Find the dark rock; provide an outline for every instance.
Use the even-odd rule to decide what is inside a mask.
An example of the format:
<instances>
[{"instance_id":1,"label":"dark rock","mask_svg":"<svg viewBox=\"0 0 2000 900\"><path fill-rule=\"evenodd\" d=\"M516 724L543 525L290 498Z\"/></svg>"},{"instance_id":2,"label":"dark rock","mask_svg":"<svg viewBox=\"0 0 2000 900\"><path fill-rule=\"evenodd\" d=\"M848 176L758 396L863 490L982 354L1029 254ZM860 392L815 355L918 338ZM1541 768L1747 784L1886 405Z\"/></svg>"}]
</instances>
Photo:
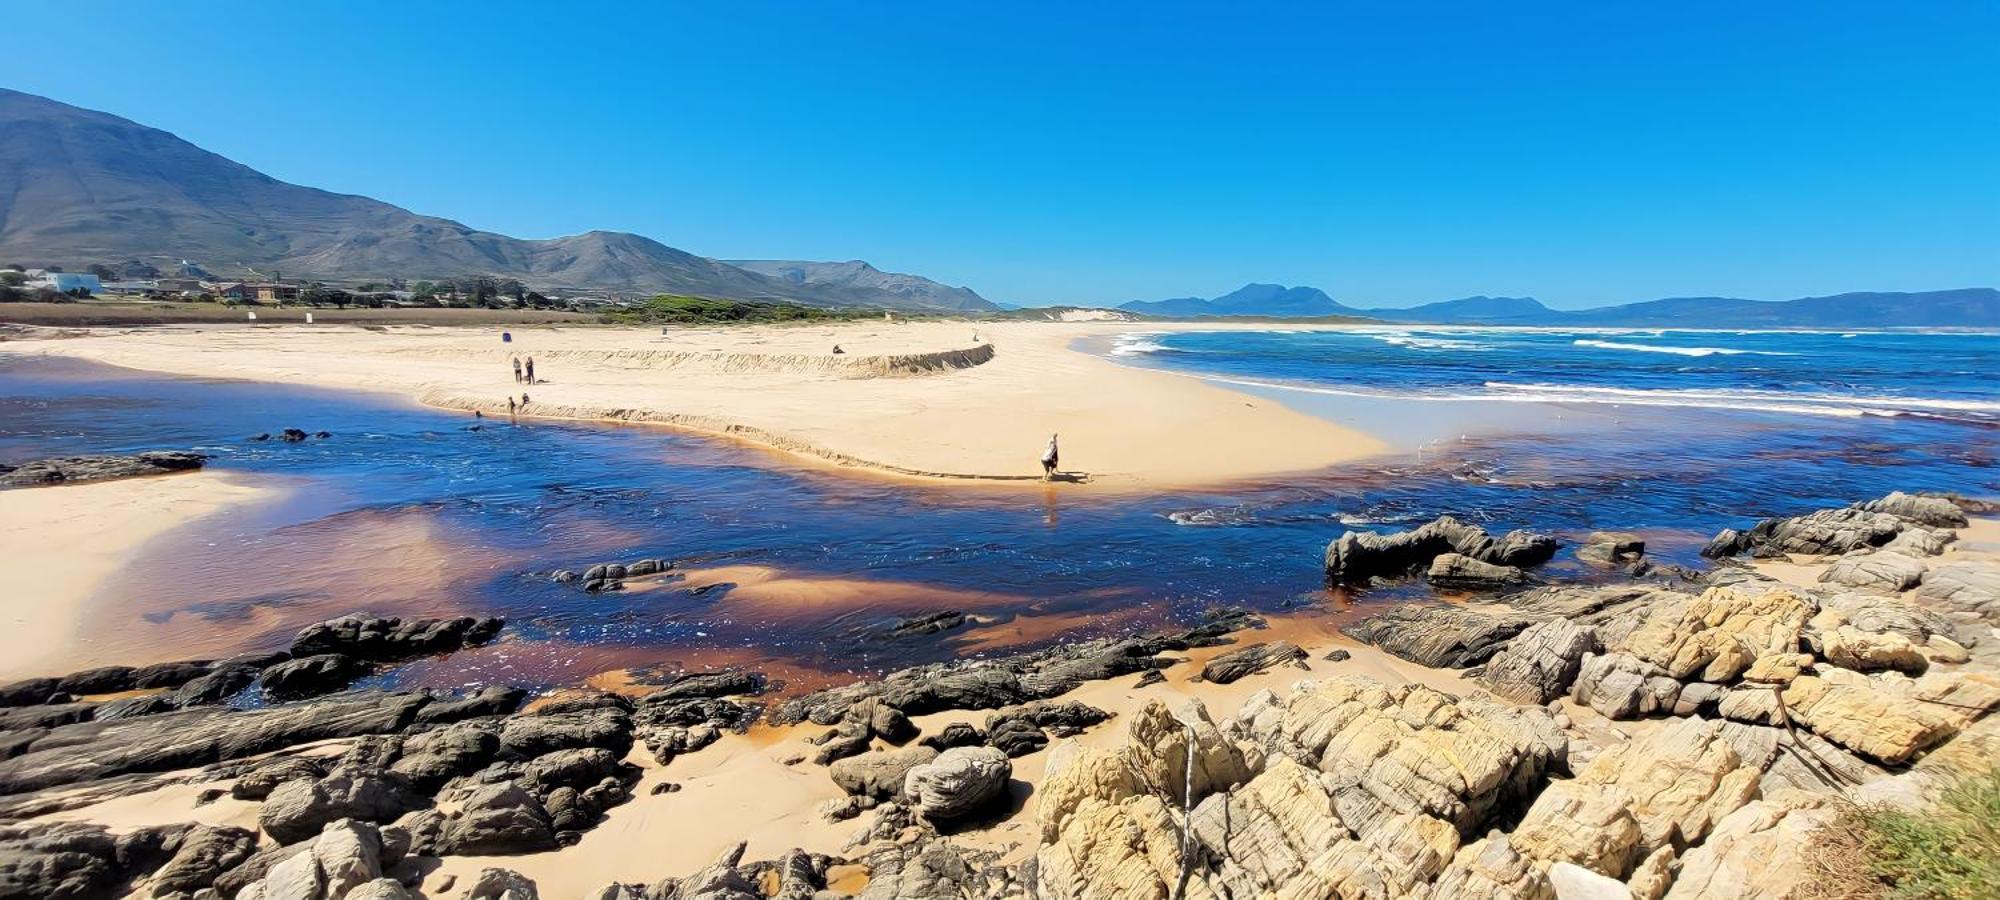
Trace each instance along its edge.
<instances>
[{"instance_id":1,"label":"dark rock","mask_svg":"<svg viewBox=\"0 0 2000 900\"><path fill-rule=\"evenodd\" d=\"M719 672L689 673L678 675L644 699L657 702L697 698L710 698L743 695L756 695L766 688L766 679L761 673L727 671Z\"/></svg>"},{"instance_id":2,"label":"dark rock","mask_svg":"<svg viewBox=\"0 0 2000 900\"><path fill-rule=\"evenodd\" d=\"M1141 688L1156 684L1164 683L1166 679L1163 673L1156 669L1149 669L1141 673L1140 678L1134 683L1133 688Z\"/></svg>"},{"instance_id":3,"label":"dark rock","mask_svg":"<svg viewBox=\"0 0 2000 900\"><path fill-rule=\"evenodd\" d=\"M539 793L545 793L559 787L567 787L583 791L609 778L619 778L624 774L620 758L604 748L591 747L559 751L532 760L523 768L522 781L528 788Z\"/></svg>"},{"instance_id":4,"label":"dark rock","mask_svg":"<svg viewBox=\"0 0 2000 900\"><path fill-rule=\"evenodd\" d=\"M1226 685L1247 676L1262 672L1276 665L1287 664L1306 669L1307 653L1295 644L1284 641L1274 641L1267 643L1250 644L1217 656L1207 662L1200 674L1203 680Z\"/></svg>"},{"instance_id":5,"label":"dark rock","mask_svg":"<svg viewBox=\"0 0 2000 900\"><path fill-rule=\"evenodd\" d=\"M370 663L339 653L326 653L310 656L297 657L262 670L260 677L265 694L276 699L296 699L320 695L340 690L371 670Z\"/></svg>"},{"instance_id":6,"label":"dark rock","mask_svg":"<svg viewBox=\"0 0 2000 900\"><path fill-rule=\"evenodd\" d=\"M428 806L428 801L416 793L399 777L347 767L339 767L316 781L294 780L283 782L271 791L260 812L259 823L264 832L279 843L290 843L307 839L319 833L324 826L340 819L352 819L375 823L389 823L408 812Z\"/></svg>"},{"instance_id":7,"label":"dark rock","mask_svg":"<svg viewBox=\"0 0 2000 900\"><path fill-rule=\"evenodd\" d=\"M570 570L563 569L554 571L550 576L551 581L558 583L570 583L578 580L578 574Z\"/></svg>"},{"instance_id":8,"label":"dark rock","mask_svg":"<svg viewBox=\"0 0 2000 900\"><path fill-rule=\"evenodd\" d=\"M0 688L0 706L18 706L42 704L58 691L60 679L43 677L17 681Z\"/></svg>"},{"instance_id":9,"label":"dark rock","mask_svg":"<svg viewBox=\"0 0 2000 900\"><path fill-rule=\"evenodd\" d=\"M1495 539L1482 529L1444 515L1416 529L1388 535L1362 531L1348 531L1327 546L1324 563L1328 580L1345 584L1361 583L1376 577L1404 577L1424 567L1441 554L1453 552L1484 563L1521 568L1541 564L1552 557L1558 545L1553 538L1520 530L1514 531Z\"/></svg>"},{"instance_id":10,"label":"dark rock","mask_svg":"<svg viewBox=\"0 0 2000 900\"><path fill-rule=\"evenodd\" d=\"M463 900L539 900L539 895L534 881L512 870L492 868L481 869L463 896Z\"/></svg>"},{"instance_id":11,"label":"dark rock","mask_svg":"<svg viewBox=\"0 0 2000 900\"><path fill-rule=\"evenodd\" d=\"M825 766L837 760L858 755L869 750L872 743L872 733L864 723L844 722L832 730L823 733L807 740L820 748L811 759L814 764Z\"/></svg>"},{"instance_id":12,"label":"dark rock","mask_svg":"<svg viewBox=\"0 0 2000 900\"><path fill-rule=\"evenodd\" d=\"M163 663L139 667L133 670L129 689L168 689L177 688L209 672L214 664L210 661L202 660Z\"/></svg>"},{"instance_id":13,"label":"dark rock","mask_svg":"<svg viewBox=\"0 0 2000 900\"><path fill-rule=\"evenodd\" d=\"M402 620L394 617L373 618L358 616L348 616L305 627L295 638L290 652L296 657L339 653L365 660L389 662L425 655L449 652L486 643L496 635L504 624L503 619L463 617Z\"/></svg>"},{"instance_id":14,"label":"dark rock","mask_svg":"<svg viewBox=\"0 0 2000 900\"><path fill-rule=\"evenodd\" d=\"M0 898L106 898L118 896L129 875L117 866L116 839L101 826L76 823L31 823L0 826Z\"/></svg>"},{"instance_id":15,"label":"dark rock","mask_svg":"<svg viewBox=\"0 0 2000 900\"><path fill-rule=\"evenodd\" d=\"M555 829L547 810L538 799L515 783L505 782L477 787L463 802L457 812L446 818L439 836L438 854L491 855L539 852L556 848Z\"/></svg>"},{"instance_id":16,"label":"dark rock","mask_svg":"<svg viewBox=\"0 0 2000 900\"><path fill-rule=\"evenodd\" d=\"M407 725L429 698L421 695L367 692L305 703L246 712L221 709L188 710L138 718L84 722L51 729L15 757L0 762L0 796L136 772L157 772L208 765L314 741L395 732Z\"/></svg>"},{"instance_id":17,"label":"dark rock","mask_svg":"<svg viewBox=\"0 0 2000 900\"><path fill-rule=\"evenodd\" d=\"M1746 533L1725 529L1702 550L1704 556L1721 559L1747 552L1757 555L1801 554L1819 556L1840 555L1859 549L1878 547L1888 543L1904 530L1918 525L1892 514L1851 507L1818 511L1800 516L1763 519Z\"/></svg>"},{"instance_id":18,"label":"dark rock","mask_svg":"<svg viewBox=\"0 0 2000 900\"><path fill-rule=\"evenodd\" d=\"M171 858L155 872L149 887L152 896L161 897L177 894L190 894L212 886L222 874L244 863L257 851L257 838L254 832L240 828L224 826L196 825L182 838Z\"/></svg>"},{"instance_id":19,"label":"dark rock","mask_svg":"<svg viewBox=\"0 0 2000 900\"><path fill-rule=\"evenodd\" d=\"M891 743L902 744L915 737L918 731L903 712L878 698L866 698L848 708L843 720L865 726L869 734Z\"/></svg>"},{"instance_id":20,"label":"dark rock","mask_svg":"<svg viewBox=\"0 0 2000 900\"><path fill-rule=\"evenodd\" d=\"M987 738L984 732L969 723L961 722L954 722L945 726L937 733L923 737L919 742L923 746L927 746L939 751L950 749L954 747L983 745L987 743Z\"/></svg>"},{"instance_id":21,"label":"dark rock","mask_svg":"<svg viewBox=\"0 0 2000 900\"><path fill-rule=\"evenodd\" d=\"M231 796L240 800L264 800L279 785L289 781L302 780L315 781L324 775L324 771L317 761L303 757L279 757L258 764L236 780L230 790Z\"/></svg>"},{"instance_id":22,"label":"dark rock","mask_svg":"<svg viewBox=\"0 0 2000 900\"><path fill-rule=\"evenodd\" d=\"M133 680L135 668L127 666L110 666L73 673L59 680L56 687L56 691L77 695L84 695L114 693L130 690L134 687Z\"/></svg>"},{"instance_id":23,"label":"dark rock","mask_svg":"<svg viewBox=\"0 0 2000 900\"><path fill-rule=\"evenodd\" d=\"M681 788L680 784L673 782L661 782L654 785L649 792L652 795L659 795L678 792Z\"/></svg>"},{"instance_id":24,"label":"dark rock","mask_svg":"<svg viewBox=\"0 0 2000 900\"><path fill-rule=\"evenodd\" d=\"M1965 528L1969 523L1965 510L1950 497L1908 493L1897 491L1881 498L1854 504L1854 508L1862 511L1887 514L1920 525L1933 528Z\"/></svg>"},{"instance_id":25,"label":"dark rock","mask_svg":"<svg viewBox=\"0 0 2000 900\"><path fill-rule=\"evenodd\" d=\"M415 721L418 725L450 723L472 718L505 715L515 712L526 698L526 692L517 688L489 685L468 696L456 699L437 699L418 711Z\"/></svg>"},{"instance_id":26,"label":"dark rock","mask_svg":"<svg viewBox=\"0 0 2000 900\"><path fill-rule=\"evenodd\" d=\"M1485 663L1504 643L1517 635L1534 620L1519 614L1491 614L1453 606L1399 606L1340 629L1342 633L1357 640L1378 646L1396 656L1432 668L1463 668Z\"/></svg>"},{"instance_id":27,"label":"dark rock","mask_svg":"<svg viewBox=\"0 0 2000 900\"><path fill-rule=\"evenodd\" d=\"M197 453L174 451L149 451L130 455L101 455L52 458L35 460L12 466L0 465L0 487L22 487L89 482L194 470L202 467L208 457Z\"/></svg>"},{"instance_id":28,"label":"dark rock","mask_svg":"<svg viewBox=\"0 0 2000 900\"><path fill-rule=\"evenodd\" d=\"M1018 716L1002 716L988 720L986 730L986 743L1011 758L1022 756L1035 752L1047 746L1048 740L1046 733L1029 718Z\"/></svg>"},{"instance_id":29,"label":"dark rock","mask_svg":"<svg viewBox=\"0 0 2000 900\"><path fill-rule=\"evenodd\" d=\"M0 731L11 731L52 728L91 720L98 706L94 703L54 703L41 705L10 708L0 708Z\"/></svg>"},{"instance_id":30,"label":"dark rock","mask_svg":"<svg viewBox=\"0 0 2000 900\"><path fill-rule=\"evenodd\" d=\"M621 711L614 709L593 709L571 712L523 714L508 718L502 726L499 736L502 753L512 758L528 760L561 750L589 747L601 747L621 756L630 750L633 740L633 719Z\"/></svg>"},{"instance_id":31,"label":"dark rock","mask_svg":"<svg viewBox=\"0 0 2000 900\"><path fill-rule=\"evenodd\" d=\"M301 429L295 428L284 428L279 436L280 440L286 442L302 442L308 437L307 433Z\"/></svg>"},{"instance_id":32,"label":"dark rock","mask_svg":"<svg viewBox=\"0 0 2000 900\"><path fill-rule=\"evenodd\" d=\"M389 767L390 772L403 778L421 793L433 793L451 779L477 771L494 760L501 749L497 725L483 722L460 722L444 727L411 735L405 739L402 754Z\"/></svg>"},{"instance_id":33,"label":"dark rock","mask_svg":"<svg viewBox=\"0 0 2000 900\"><path fill-rule=\"evenodd\" d=\"M1347 650L1338 648L1331 650L1322 657L1323 661L1338 662L1345 661L1351 658L1351 652Z\"/></svg>"},{"instance_id":34,"label":"dark rock","mask_svg":"<svg viewBox=\"0 0 2000 900\"><path fill-rule=\"evenodd\" d=\"M960 627L966 623L967 617L963 612L952 610L945 610L902 619L886 630L887 637L900 638L931 635Z\"/></svg>"}]
</instances>

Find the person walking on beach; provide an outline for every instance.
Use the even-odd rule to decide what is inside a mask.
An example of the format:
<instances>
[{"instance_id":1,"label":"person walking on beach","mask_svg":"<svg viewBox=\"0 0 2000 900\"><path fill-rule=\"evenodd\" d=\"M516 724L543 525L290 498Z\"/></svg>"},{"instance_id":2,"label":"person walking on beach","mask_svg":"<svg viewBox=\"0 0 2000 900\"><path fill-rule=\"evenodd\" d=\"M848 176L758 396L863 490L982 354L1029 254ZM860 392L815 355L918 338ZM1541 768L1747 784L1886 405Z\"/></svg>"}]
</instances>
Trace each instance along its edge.
<instances>
[{"instance_id":1,"label":"person walking on beach","mask_svg":"<svg viewBox=\"0 0 2000 900\"><path fill-rule=\"evenodd\" d=\"M510 394L507 401L509 409L510 419L514 417L517 411L516 406L516 402Z\"/></svg>"},{"instance_id":2,"label":"person walking on beach","mask_svg":"<svg viewBox=\"0 0 2000 900\"><path fill-rule=\"evenodd\" d=\"M527 358L525 365L525 379L526 383L536 383L534 362L531 356Z\"/></svg>"},{"instance_id":3,"label":"person walking on beach","mask_svg":"<svg viewBox=\"0 0 2000 900\"><path fill-rule=\"evenodd\" d=\"M1051 438L1045 451L1041 458L1041 463L1045 473L1045 480L1053 480L1059 462L1058 435L1052 434Z\"/></svg>"},{"instance_id":4,"label":"person walking on beach","mask_svg":"<svg viewBox=\"0 0 2000 900\"><path fill-rule=\"evenodd\" d=\"M518 383L522 381L523 373L522 361L518 358L513 358L512 361L514 380Z\"/></svg>"}]
</instances>

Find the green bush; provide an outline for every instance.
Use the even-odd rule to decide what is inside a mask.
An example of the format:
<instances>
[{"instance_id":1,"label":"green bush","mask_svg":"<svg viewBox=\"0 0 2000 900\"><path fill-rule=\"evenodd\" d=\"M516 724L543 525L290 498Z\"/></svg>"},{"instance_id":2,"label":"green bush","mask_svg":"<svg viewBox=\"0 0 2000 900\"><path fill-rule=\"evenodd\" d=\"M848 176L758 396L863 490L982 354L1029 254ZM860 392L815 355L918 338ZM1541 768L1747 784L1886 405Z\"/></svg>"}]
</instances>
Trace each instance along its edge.
<instances>
[{"instance_id":1,"label":"green bush","mask_svg":"<svg viewBox=\"0 0 2000 900\"><path fill-rule=\"evenodd\" d=\"M619 324L716 324L741 323L831 322L880 317L880 310L852 309L832 309L780 302L723 300L688 296L661 294L639 306L605 313L606 320Z\"/></svg>"}]
</instances>

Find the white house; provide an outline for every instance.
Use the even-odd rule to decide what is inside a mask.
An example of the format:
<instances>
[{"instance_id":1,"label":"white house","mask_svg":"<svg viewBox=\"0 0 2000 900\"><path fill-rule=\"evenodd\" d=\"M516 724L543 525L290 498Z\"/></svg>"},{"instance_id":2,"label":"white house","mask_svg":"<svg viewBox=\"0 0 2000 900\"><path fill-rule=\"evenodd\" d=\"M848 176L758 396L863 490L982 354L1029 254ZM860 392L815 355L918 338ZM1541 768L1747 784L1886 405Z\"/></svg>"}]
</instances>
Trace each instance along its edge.
<instances>
[{"instance_id":1,"label":"white house","mask_svg":"<svg viewBox=\"0 0 2000 900\"><path fill-rule=\"evenodd\" d=\"M96 275L86 273L52 272L41 270L30 270L26 273L30 286L49 287L64 293L80 288L92 294L102 293L103 287Z\"/></svg>"}]
</instances>

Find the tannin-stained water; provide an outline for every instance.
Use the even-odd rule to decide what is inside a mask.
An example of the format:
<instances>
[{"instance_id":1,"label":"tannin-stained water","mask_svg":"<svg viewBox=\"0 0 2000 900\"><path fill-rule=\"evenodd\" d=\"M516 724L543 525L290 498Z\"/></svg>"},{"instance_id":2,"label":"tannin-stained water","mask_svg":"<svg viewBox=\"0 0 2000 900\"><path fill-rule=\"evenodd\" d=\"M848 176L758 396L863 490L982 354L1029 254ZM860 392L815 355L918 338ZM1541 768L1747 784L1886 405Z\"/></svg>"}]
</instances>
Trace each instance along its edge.
<instances>
[{"instance_id":1,"label":"tannin-stained water","mask_svg":"<svg viewBox=\"0 0 2000 900\"><path fill-rule=\"evenodd\" d=\"M389 685L572 684L620 667L752 665L798 685L843 679L915 662L1190 619L1215 606L1242 605L1269 611L1395 601L1423 591L1407 584L1336 596L1322 584L1323 546L1347 527L1406 527L1448 511L1498 529L1528 526L1573 539L1599 527L1642 531L1658 557L1687 564L1716 529L1901 489L1995 492L1995 430L1984 422L1922 417L1847 417L1750 410L1552 403L1446 440L1452 414L1418 405L1322 409L1281 389L1256 388L1302 408L1350 419L1421 415L1434 434L1417 453L1229 489L1131 497L1099 496L1071 486L969 491L828 472L764 450L647 427L478 421L389 398L282 385L166 378L54 359L0 360L0 459L185 447L212 454L211 468L286 487L285 500L204 522L150 545L94 597L85 635L97 657L116 660L121 649L169 646L188 657L283 645L298 626L349 611L389 615L496 614L510 619L503 640L487 648L409 664L376 679ZM645 557L673 560L682 575L596 596L548 578L550 571ZM938 635L888 640L879 632L901 616L946 608L972 614L975 624ZM289 426L333 435L300 443L248 440Z\"/></svg>"}]
</instances>

